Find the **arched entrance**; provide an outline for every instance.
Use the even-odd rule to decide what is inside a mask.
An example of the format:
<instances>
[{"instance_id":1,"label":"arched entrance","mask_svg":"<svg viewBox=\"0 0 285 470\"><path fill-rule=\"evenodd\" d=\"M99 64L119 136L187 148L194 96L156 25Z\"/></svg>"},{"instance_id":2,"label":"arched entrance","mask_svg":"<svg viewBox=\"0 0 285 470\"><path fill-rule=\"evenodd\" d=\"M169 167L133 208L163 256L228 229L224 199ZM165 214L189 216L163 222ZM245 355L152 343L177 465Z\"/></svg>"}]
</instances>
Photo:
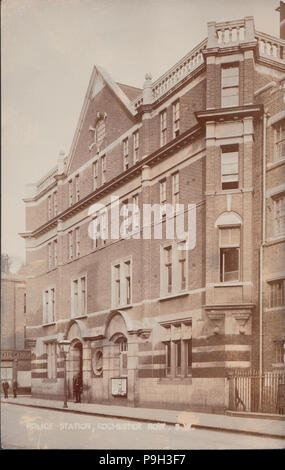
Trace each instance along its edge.
<instances>
[{"instance_id":1,"label":"arched entrance","mask_svg":"<svg viewBox=\"0 0 285 470\"><path fill-rule=\"evenodd\" d=\"M73 388L73 384L75 377L79 374L83 381L83 349L81 341L76 339L71 342L70 349L67 360L68 367L67 368L68 393L68 398L74 400L75 398Z\"/></svg>"},{"instance_id":2,"label":"arched entrance","mask_svg":"<svg viewBox=\"0 0 285 470\"><path fill-rule=\"evenodd\" d=\"M71 341L70 348L67 358L67 376L68 398L70 400L75 400L73 385L75 377L79 374L83 382L83 342L79 325L75 322L72 322L67 331L66 338Z\"/></svg>"}]
</instances>

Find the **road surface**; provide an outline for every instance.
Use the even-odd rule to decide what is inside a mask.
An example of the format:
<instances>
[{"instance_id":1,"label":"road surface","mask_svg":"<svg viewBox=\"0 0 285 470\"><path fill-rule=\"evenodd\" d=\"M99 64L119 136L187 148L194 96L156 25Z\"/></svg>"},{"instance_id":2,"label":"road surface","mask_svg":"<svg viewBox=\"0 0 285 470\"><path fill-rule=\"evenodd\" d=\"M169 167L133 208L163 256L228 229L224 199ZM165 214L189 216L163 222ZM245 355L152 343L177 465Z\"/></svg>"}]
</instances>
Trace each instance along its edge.
<instances>
[{"instance_id":1,"label":"road surface","mask_svg":"<svg viewBox=\"0 0 285 470\"><path fill-rule=\"evenodd\" d=\"M84 415L68 412L40 409L5 403L1 403L1 442L2 448L11 449L166 449L269 449L273 448L277 449L284 448L285 441L280 439L266 438L232 433L193 429L183 429L157 423L144 423L137 421L130 421L123 419L101 417L89 415Z\"/></svg>"}]
</instances>

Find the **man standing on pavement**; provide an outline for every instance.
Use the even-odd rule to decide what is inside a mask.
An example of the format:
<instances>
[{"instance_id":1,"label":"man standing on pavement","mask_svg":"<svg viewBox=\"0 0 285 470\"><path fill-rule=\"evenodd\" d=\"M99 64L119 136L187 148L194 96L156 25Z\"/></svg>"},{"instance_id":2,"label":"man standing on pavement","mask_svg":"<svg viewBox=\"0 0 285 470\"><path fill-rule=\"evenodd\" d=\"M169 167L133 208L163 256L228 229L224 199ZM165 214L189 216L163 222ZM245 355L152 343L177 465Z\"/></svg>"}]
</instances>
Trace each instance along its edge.
<instances>
[{"instance_id":1,"label":"man standing on pavement","mask_svg":"<svg viewBox=\"0 0 285 470\"><path fill-rule=\"evenodd\" d=\"M13 390L14 398L17 398L17 381L15 380L14 379L12 388Z\"/></svg>"},{"instance_id":2,"label":"man standing on pavement","mask_svg":"<svg viewBox=\"0 0 285 470\"><path fill-rule=\"evenodd\" d=\"M80 374L79 372L75 378L74 382L74 386L75 402L77 403L81 403L82 384L82 383Z\"/></svg>"},{"instance_id":3,"label":"man standing on pavement","mask_svg":"<svg viewBox=\"0 0 285 470\"><path fill-rule=\"evenodd\" d=\"M4 393L4 398L8 398L9 383L6 380L2 385Z\"/></svg>"}]
</instances>

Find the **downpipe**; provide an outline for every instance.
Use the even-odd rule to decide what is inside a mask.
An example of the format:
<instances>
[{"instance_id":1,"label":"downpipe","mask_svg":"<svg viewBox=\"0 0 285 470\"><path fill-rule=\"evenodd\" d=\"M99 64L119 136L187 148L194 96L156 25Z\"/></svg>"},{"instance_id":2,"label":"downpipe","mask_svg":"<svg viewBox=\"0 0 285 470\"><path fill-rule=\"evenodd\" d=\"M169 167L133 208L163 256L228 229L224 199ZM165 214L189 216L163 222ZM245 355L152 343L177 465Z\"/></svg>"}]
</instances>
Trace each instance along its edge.
<instances>
[{"instance_id":1,"label":"downpipe","mask_svg":"<svg viewBox=\"0 0 285 470\"><path fill-rule=\"evenodd\" d=\"M259 374L260 378L259 391L259 408L261 411L262 403L262 386L263 364L263 271L264 251L264 247L266 236L266 152L267 130L267 114L268 113L264 112L263 119L263 179L262 202L262 237L259 254L260 274L259 279L260 283L259 288Z\"/></svg>"}]
</instances>

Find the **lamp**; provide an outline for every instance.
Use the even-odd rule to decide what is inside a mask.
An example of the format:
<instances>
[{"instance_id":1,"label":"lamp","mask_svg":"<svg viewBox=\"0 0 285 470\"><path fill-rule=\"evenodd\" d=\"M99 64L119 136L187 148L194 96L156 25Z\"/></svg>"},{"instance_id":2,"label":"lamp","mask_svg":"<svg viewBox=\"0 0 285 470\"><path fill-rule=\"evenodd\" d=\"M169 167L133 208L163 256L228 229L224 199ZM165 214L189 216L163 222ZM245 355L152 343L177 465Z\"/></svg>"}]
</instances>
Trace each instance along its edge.
<instances>
[{"instance_id":1,"label":"lamp","mask_svg":"<svg viewBox=\"0 0 285 470\"><path fill-rule=\"evenodd\" d=\"M71 342L69 340L65 340L63 339L58 342L60 349L63 354L64 358L64 401L63 408L68 408L67 401L67 377L66 368L67 354L68 354Z\"/></svg>"}]
</instances>

